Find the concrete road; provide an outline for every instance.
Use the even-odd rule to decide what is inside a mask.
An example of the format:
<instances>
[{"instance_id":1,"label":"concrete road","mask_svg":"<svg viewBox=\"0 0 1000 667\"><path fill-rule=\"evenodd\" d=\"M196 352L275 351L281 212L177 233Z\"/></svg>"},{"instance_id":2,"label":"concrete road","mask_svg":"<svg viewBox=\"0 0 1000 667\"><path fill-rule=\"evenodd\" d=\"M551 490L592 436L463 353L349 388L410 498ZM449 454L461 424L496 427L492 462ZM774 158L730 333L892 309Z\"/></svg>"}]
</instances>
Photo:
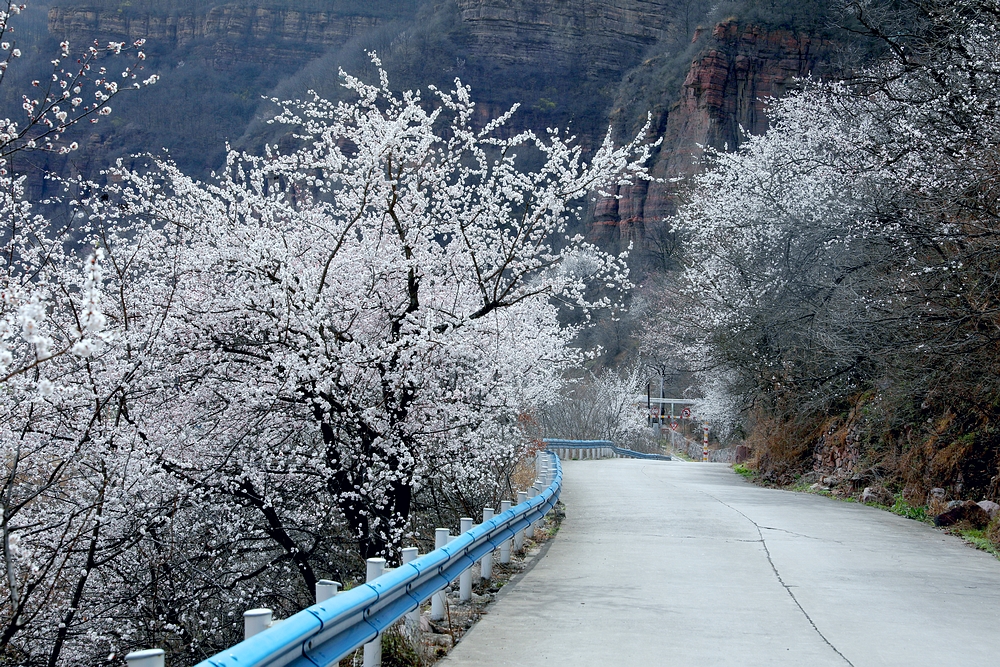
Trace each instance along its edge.
<instances>
[{"instance_id":1,"label":"concrete road","mask_svg":"<svg viewBox=\"0 0 1000 667\"><path fill-rule=\"evenodd\" d=\"M971 666L1000 664L1000 561L926 525L871 508L812 495L763 489L748 484L723 464L617 460L564 462L566 519L547 552L521 580L506 588L494 607L442 663L444 667L670 665L690 667L725 666Z\"/></svg>"}]
</instances>

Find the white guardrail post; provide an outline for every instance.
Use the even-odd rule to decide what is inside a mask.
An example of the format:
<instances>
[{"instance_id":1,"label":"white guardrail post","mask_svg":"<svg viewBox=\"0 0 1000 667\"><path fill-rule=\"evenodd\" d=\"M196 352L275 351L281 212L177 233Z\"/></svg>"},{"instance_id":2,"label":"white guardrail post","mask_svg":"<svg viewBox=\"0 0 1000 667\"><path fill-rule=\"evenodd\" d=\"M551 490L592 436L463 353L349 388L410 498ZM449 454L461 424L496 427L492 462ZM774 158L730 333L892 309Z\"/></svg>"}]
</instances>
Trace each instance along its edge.
<instances>
[{"instance_id":1,"label":"white guardrail post","mask_svg":"<svg viewBox=\"0 0 1000 667\"><path fill-rule=\"evenodd\" d=\"M525 530L525 536L530 539L534 539L535 527L535 522L531 522ZM538 490L534 485L528 488L527 494L527 498L531 499L537 496Z\"/></svg>"},{"instance_id":2,"label":"white guardrail post","mask_svg":"<svg viewBox=\"0 0 1000 667\"><path fill-rule=\"evenodd\" d=\"M247 639L271 627L273 623L273 613L271 609L263 608L258 608L245 611L243 615L244 619L244 638Z\"/></svg>"},{"instance_id":3,"label":"white guardrail post","mask_svg":"<svg viewBox=\"0 0 1000 667\"><path fill-rule=\"evenodd\" d=\"M460 595L460 601L465 602L471 601L472 591L472 572L470 568L463 571L460 577L460 583L459 587ZM465 517L460 519L460 532L464 533L473 529L474 522L472 518Z\"/></svg>"},{"instance_id":4,"label":"white guardrail post","mask_svg":"<svg viewBox=\"0 0 1000 667\"><path fill-rule=\"evenodd\" d=\"M316 603L326 602L325 601L337 595L342 585L338 582L330 580L323 579L318 581L315 586Z\"/></svg>"},{"instance_id":5,"label":"white guardrail post","mask_svg":"<svg viewBox=\"0 0 1000 667\"><path fill-rule=\"evenodd\" d=\"M381 634L378 634L372 641L364 645L363 652L363 667L380 667L382 660ZM374 580L383 575L386 561L384 558L368 558L366 564L366 583Z\"/></svg>"},{"instance_id":6,"label":"white guardrail post","mask_svg":"<svg viewBox=\"0 0 1000 667\"><path fill-rule=\"evenodd\" d=\"M445 592L442 590L432 595L431 620L442 620L445 616ZM440 549L448 544L450 534L448 528L437 528L435 531L435 549Z\"/></svg>"},{"instance_id":7,"label":"white guardrail post","mask_svg":"<svg viewBox=\"0 0 1000 667\"><path fill-rule=\"evenodd\" d=\"M522 552L525 538L525 530L520 530L515 533L514 542L514 550L517 554ZM524 491L517 491L517 504L519 505L527 501L529 495Z\"/></svg>"},{"instance_id":8,"label":"white guardrail post","mask_svg":"<svg viewBox=\"0 0 1000 667\"><path fill-rule=\"evenodd\" d=\"M503 564L509 564L511 561L511 544L512 540L508 539L503 542L500 547L500 562ZM501 514L505 512L511 508L511 501L507 500L501 502Z\"/></svg>"},{"instance_id":9,"label":"white guardrail post","mask_svg":"<svg viewBox=\"0 0 1000 667\"><path fill-rule=\"evenodd\" d=\"M481 571L481 578L485 580L490 580L492 577L493 561L493 551L489 551L484 555L480 561ZM483 524L493 519L495 514L493 508L489 507L483 509Z\"/></svg>"},{"instance_id":10,"label":"white guardrail post","mask_svg":"<svg viewBox=\"0 0 1000 667\"><path fill-rule=\"evenodd\" d=\"M415 609L407 613L405 622L411 637L416 637L420 627L420 606L418 605ZM419 547L408 547L401 550L401 562L404 566L417 558L419 554Z\"/></svg>"}]
</instances>

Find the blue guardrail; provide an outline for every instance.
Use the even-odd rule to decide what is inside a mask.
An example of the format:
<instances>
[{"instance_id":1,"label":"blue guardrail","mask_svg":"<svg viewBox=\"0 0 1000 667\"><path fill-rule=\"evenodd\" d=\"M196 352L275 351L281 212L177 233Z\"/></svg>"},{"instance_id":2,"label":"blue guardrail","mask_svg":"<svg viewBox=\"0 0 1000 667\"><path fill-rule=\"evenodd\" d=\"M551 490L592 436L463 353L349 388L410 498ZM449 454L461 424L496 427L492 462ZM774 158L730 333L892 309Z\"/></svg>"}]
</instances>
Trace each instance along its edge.
<instances>
[{"instance_id":1,"label":"blue guardrail","mask_svg":"<svg viewBox=\"0 0 1000 667\"><path fill-rule=\"evenodd\" d=\"M196 667L322 667L333 665L359 647L371 641L399 619L448 585L473 564L532 523L542 518L558 501L562 485L562 473L558 457L546 451L553 461L550 484L538 495L457 536L445 547L437 549L375 579L308 608L256 635L199 663Z\"/></svg>"},{"instance_id":2,"label":"blue guardrail","mask_svg":"<svg viewBox=\"0 0 1000 667\"><path fill-rule=\"evenodd\" d=\"M671 456L640 452L615 446L612 441L606 440L573 440L551 439L543 439L542 443L548 447L570 449L579 449L608 448L618 455L627 458L632 458L652 460L672 460Z\"/></svg>"}]
</instances>

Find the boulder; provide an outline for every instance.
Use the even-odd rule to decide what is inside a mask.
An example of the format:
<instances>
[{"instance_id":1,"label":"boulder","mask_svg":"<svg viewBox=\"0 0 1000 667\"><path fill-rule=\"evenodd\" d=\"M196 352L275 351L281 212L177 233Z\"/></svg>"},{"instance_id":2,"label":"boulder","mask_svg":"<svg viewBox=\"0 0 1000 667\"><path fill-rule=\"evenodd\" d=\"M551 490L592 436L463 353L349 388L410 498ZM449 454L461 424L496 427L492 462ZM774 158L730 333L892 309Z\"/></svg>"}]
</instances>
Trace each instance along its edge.
<instances>
[{"instance_id":1,"label":"boulder","mask_svg":"<svg viewBox=\"0 0 1000 667\"><path fill-rule=\"evenodd\" d=\"M880 485L875 485L864 489L859 500L863 503L872 503L882 505L890 506L894 504L894 497L890 492Z\"/></svg>"},{"instance_id":2,"label":"boulder","mask_svg":"<svg viewBox=\"0 0 1000 667\"><path fill-rule=\"evenodd\" d=\"M962 522L967 522L975 528L984 528L989 524L990 518L986 511L979 505L975 502L970 500L963 503L938 515L934 519L934 524L941 527L950 526Z\"/></svg>"},{"instance_id":3,"label":"boulder","mask_svg":"<svg viewBox=\"0 0 1000 667\"><path fill-rule=\"evenodd\" d=\"M1000 504L992 501L986 500L982 500L977 503L987 514L991 520L995 517L1000 510Z\"/></svg>"}]
</instances>

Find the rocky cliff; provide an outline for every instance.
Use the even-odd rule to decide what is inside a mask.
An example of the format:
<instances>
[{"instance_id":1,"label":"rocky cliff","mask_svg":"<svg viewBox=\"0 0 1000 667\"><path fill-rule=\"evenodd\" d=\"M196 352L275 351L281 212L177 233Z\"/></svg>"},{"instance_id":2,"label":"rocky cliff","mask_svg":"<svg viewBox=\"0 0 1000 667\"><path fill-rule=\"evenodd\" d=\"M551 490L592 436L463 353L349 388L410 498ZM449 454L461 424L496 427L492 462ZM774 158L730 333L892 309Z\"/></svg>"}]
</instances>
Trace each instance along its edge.
<instances>
[{"instance_id":1,"label":"rocky cliff","mask_svg":"<svg viewBox=\"0 0 1000 667\"><path fill-rule=\"evenodd\" d=\"M350 41L355 52L369 47L370 35L383 33L378 51L392 62L391 73L417 61L411 84L448 83L454 75L473 85L484 122L518 100L524 104L511 129L569 126L585 147L594 145L610 124L626 134L651 110L648 140L664 140L651 165L654 175L666 181L621 189L619 199L600 200L593 209L594 237L609 244L642 239L651 225L659 225L673 211L677 184L668 181L695 172L704 146L737 148L747 134L765 131L767 101L785 93L796 77L823 72L830 44L794 30L765 29L729 20L695 32L691 17L709 15L695 0L346 0L320 2L264 0L197 3L191 0L165 5L148 0L124 11L110 0L75 6L72 0L61 0L49 13L49 33L73 43L94 40L147 38L149 51L165 56L149 65L165 72L163 87L185 80L178 66L201 62L201 81L212 76L209 70L243 66L239 76L215 77L214 97L227 103L205 116L217 138L238 139L257 108L251 99L274 92L262 86L282 85L297 96L341 65L338 49ZM156 145L172 147L173 128L156 118L138 123ZM214 168L199 149L174 155L206 172ZM191 121L184 126L185 143L190 131L210 135ZM313 78L295 76L309 69Z\"/></svg>"},{"instance_id":2,"label":"rocky cliff","mask_svg":"<svg viewBox=\"0 0 1000 667\"><path fill-rule=\"evenodd\" d=\"M680 87L679 97L666 97L652 105L653 119L648 136L652 139L662 138L663 143L651 166L653 175L666 181L622 188L618 193L621 198L598 201L595 211L595 234L607 241L616 238L638 240L648 225L658 223L673 212L678 184L672 180L696 173L705 146L732 150L738 147L748 134L759 134L767 130L766 109L769 101L786 93L797 77L824 74L832 45L828 42L786 30L767 30L730 21L717 24L709 34L695 34L701 47ZM625 86L612 112L612 119L619 125L627 124L636 88ZM642 77L643 68L656 68L656 59L649 59L627 77Z\"/></svg>"},{"instance_id":3,"label":"rocky cliff","mask_svg":"<svg viewBox=\"0 0 1000 667\"><path fill-rule=\"evenodd\" d=\"M461 16L473 35L479 51L505 64L571 68L579 66L592 77L612 72L620 73L638 62L646 48L667 34L672 24L672 10L677 2L668 0L458 0Z\"/></svg>"},{"instance_id":4,"label":"rocky cliff","mask_svg":"<svg viewBox=\"0 0 1000 667\"><path fill-rule=\"evenodd\" d=\"M158 51L171 51L201 40L211 42L217 56L235 58L251 62L297 61L330 47L342 44L350 38L379 24L380 18L373 16L249 6L245 4L230 3L208 8L206 12L173 12L169 13L104 11L85 7L53 7L49 12L49 32L55 36L76 41L119 37L131 40L144 37Z\"/></svg>"}]
</instances>

